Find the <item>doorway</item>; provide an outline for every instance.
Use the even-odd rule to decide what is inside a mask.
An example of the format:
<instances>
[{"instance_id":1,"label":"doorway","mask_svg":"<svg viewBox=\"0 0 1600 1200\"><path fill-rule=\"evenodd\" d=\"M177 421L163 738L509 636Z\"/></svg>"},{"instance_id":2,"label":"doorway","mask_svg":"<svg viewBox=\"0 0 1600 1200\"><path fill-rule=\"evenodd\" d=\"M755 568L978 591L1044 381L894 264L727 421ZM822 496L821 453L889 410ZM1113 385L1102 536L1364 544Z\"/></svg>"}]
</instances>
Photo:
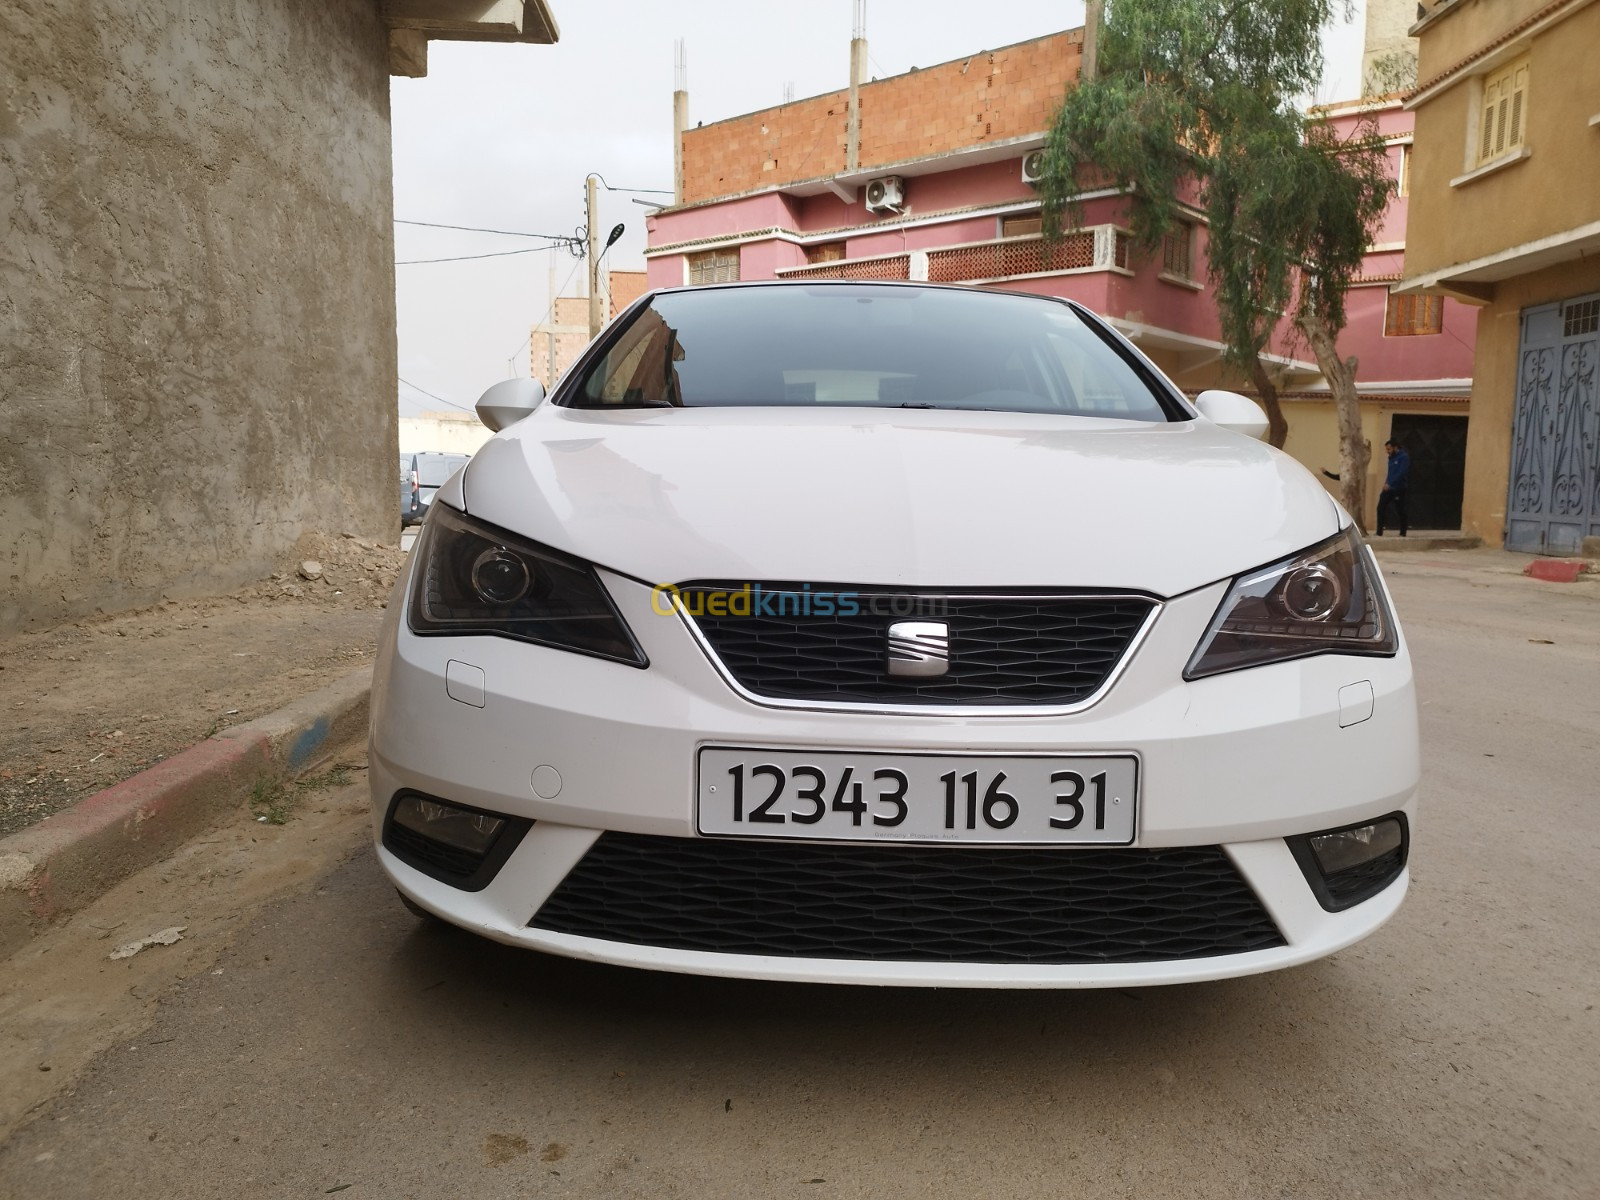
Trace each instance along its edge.
<instances>
[{"instance_id":1,"label":"doorway","mask_svg":"<svg viewBox=\"0 0 1600 1200\"><path fill-rule=\"evenodd\" d=\"M1390 437L1407 451L1411 459L1408 495L1409 528L1421 530L1452 531L1460 529L1464 482L1468 417L1464 416L1396 413L1392 418Z\"/></svg>"}]
</instances>

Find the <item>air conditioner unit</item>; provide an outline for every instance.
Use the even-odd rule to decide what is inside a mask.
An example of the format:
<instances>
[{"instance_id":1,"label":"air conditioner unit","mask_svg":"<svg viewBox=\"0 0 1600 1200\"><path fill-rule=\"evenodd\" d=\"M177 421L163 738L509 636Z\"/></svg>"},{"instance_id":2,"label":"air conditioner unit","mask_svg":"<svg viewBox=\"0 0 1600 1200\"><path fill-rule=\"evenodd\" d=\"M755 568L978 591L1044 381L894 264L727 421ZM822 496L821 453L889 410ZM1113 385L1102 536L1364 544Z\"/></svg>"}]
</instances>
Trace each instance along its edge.
<instances>
[{"instance_id":1,"label":"air conditioner unit","mask_svg":"<svg viewBox=\"0 0 1600 1200\"><path fill-rule=\"evenodd\" d=\"M886 176L868 181L865 192L865 208L870 213L898 213L904 208L904 180L898 176Z\"/></svg>"},{"instance_id":2,"label":"air conditioner unit","mask_svg":"<svg viewBox=\"0 0 1600 1200\"><path fill-rule=\"evenodd\" d=\"M1044 174L1044 165L1045 153L1041 150L1036 150L1028 154L1022 159L1021 172L1022 181L1026 184L1032 186L1037 186Z\"/></svg>"}]
</instances>

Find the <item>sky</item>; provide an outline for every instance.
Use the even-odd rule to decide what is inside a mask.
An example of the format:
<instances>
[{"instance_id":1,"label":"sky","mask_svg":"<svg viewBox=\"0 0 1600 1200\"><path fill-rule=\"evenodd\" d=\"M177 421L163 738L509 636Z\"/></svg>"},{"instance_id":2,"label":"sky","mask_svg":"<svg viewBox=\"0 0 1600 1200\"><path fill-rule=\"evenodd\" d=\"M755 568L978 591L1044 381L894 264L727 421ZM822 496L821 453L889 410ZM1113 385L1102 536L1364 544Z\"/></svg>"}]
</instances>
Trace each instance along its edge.
<instances>
[{"instance_id":1,"label":"sky","mask_svg":"<svg viewBox=\"0 0 1600 1200\"><path fill-rule=\"evenodd\" d=\"M768 0L549 0L562 36L554 46L432 42L426 78L391 80L396 221L479 227L514 232L571 235L584 224L584 177L594 171L616 189L671 189L674 42L685 40L691 123L715 121L782 102L786 83L798 99L847 85L852 0L778 4ZM414 260L490 254L546 245L531 239L396 223L397 320L401 415L471 407L485 388L514 374L528 375L528 333L549 311L549 269L554 261L558 294L580 295L586 267L564 249L431 263ZM882 78L1083 24L1083 0L867 0L869 74ZM632 200L669 200L669 196L601 190L598 225L626 224L626 233L603 260L608 268L643 269L645 208ZM1361 0L1351 24L1330 30L1324 41L1329 70L1316 101L1347 98L1359 92Z\"/></svg>"}]
</instances>

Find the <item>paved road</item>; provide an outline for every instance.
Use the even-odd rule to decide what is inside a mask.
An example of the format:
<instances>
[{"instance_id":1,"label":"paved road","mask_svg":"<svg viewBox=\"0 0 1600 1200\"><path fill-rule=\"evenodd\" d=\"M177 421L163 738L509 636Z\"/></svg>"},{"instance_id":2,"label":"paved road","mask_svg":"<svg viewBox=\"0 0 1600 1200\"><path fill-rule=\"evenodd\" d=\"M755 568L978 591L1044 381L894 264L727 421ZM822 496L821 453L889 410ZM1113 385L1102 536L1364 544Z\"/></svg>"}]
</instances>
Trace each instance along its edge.
<instances>
[{"instance_id":1,"label":"paved road","mask_svg":"<svg viewBox=\"0 0 1600 1200\"><path fill-rule=\"evenodd\" d=\"M1256 979L1143 991L1017 994L848 989L699 980L548 960L417 924L397 906L364 849L302 893L261 909L209 968L172 988L148 1029L102 1054L76 1087L0 1148L0 1195L23 1197L652 1197L1592 1197L1600 1194L1600 1040L1594 871L1600 840L1594 785L1600 736L1600 587L1543 585L1494 572L1500 556L1390 558L1423 686L1427 806L1416 836L1414 892L1398 919L1364 944L1315 965Z\"/></svg>"}]
</instances>

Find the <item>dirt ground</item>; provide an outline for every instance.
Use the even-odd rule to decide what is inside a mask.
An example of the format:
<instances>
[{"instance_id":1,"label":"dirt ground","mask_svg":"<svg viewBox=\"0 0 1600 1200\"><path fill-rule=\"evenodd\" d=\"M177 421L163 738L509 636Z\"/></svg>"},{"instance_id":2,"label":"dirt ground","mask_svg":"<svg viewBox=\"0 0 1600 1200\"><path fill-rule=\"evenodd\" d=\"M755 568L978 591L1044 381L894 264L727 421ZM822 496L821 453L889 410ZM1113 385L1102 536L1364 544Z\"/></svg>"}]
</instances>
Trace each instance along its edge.
<instances>
[{"instance_id":1,"label":"dirt ground","mask_svg":"<svg viewBox=\"0 0 1600 1200\"><path fill-rule=\"evenodd\" d=\"M270 577L228 596L168 602L152 608L24 634L0 643L0 837L18 830L225 728L263 715L374 656L376 631L404 557L399 547L351 537L307 534ZM321 567L301 573L307 561Z\"/></svg>"}]
</instances>

